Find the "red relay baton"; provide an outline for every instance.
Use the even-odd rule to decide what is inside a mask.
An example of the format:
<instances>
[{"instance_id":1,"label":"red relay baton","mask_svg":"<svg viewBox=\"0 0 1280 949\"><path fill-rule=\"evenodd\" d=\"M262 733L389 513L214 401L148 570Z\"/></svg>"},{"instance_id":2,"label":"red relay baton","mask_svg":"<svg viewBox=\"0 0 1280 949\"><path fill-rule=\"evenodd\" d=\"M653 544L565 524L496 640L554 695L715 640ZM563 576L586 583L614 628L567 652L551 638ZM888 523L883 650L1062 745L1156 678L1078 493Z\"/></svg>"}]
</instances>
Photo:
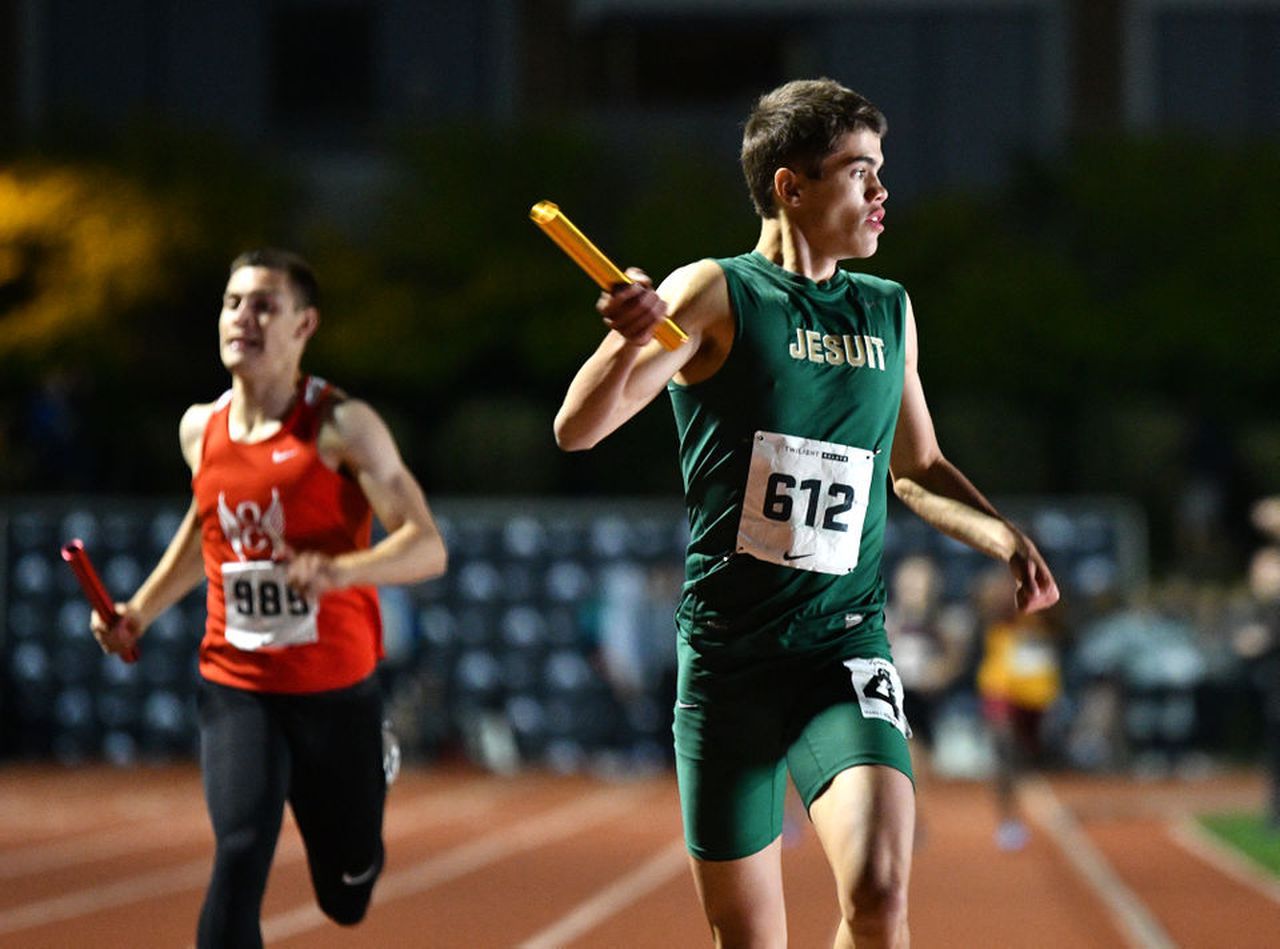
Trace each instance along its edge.
<instances>
[{"instance_id":1,"label":"red relay baton","mask_svg":"<svg viewBox=\"0 0 1280 949\"><path fill-rule=\"evenodd\" d=\"M71 567L87 600L95 611L107 622L114 617L119 621L114 602L90 559L82 541L76 538L61 547L61 556ZM135 645L121 655L122 659L128 663L136 662L139 657L138 647Z\"/></svg>"}]
</instances>

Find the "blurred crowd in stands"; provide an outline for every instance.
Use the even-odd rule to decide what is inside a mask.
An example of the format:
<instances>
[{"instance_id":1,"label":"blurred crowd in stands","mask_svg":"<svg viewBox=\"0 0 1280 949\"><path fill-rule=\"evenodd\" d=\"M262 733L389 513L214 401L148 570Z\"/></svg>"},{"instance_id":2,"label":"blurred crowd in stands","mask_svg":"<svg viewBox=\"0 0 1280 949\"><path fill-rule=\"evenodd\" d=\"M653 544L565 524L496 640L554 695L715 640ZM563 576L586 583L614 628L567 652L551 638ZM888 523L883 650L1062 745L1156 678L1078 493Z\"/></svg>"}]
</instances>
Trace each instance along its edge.
<instances>
[{"instance_id":1,"label":"blurred crowd in stands","mask_svg":"<svg viewBox=\"0 0 1280 949\"><path fill-rule=\"evenodd\" d=\"M1111 588L1094 597L1067 598L1045 617L1015 614L1007 572L995 567L978 576L965 599L945 600L939 564L927 557L906 557L891 577L889 628L907 696L907 708L926 769L946 776L994 776L999 816L1014 820L1011 785L1030 766L1126 772L1142 777L1193 777L1233 764L1262 761L1271 776L1268 819L1280 828L1280 497L1267 497L1254 503L1249 519L1259 538L1244 576L1234 583L1175 579L1138 588L1123 596ZM1013 832L1001 841L1015 846Z\"/></svg>"}]
</instances>

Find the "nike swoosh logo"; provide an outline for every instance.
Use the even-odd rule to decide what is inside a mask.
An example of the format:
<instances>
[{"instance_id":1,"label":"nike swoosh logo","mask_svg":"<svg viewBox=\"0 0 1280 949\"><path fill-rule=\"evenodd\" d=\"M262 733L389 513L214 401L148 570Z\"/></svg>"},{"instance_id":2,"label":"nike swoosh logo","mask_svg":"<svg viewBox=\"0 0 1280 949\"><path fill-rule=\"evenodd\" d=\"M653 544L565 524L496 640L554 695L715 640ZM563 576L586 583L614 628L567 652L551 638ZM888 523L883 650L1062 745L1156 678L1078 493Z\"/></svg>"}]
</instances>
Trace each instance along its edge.
<instances>
[{"instance_id":1,"label":"nike swoosh logo","mask_svg":"<svg viewBox=\"0 0 1280 949\"><path fill-rule=\"evenodd\" d=\"M271 455L273 463L280 463L289 459L299 453L297 448L286 450L273 450Z\"/></svg>"},{"instance_id":2,"label":"nike swoosh logo","mask_svg":"<svg viewBox=\"0 0 1280 949\"><path fill-rule=\"evenodd\" d=\"M379 863L377 861L365 871L357 875L353 875L343 872L341 879L344 885L357 886L367 882L375 876L379 868Z\"/></svg>"},{"instance_id":3,"label":"nike swoosh logo","mask_svg":"<svg viewBox=\"0 0 1280 949\"><path fill-rule=\"evenodd\" d=\"M799 554L793 554L789 552L783 554L784 560L791 561L813 556L815 552L811 552Z\"/></svg>"}]
</instances>

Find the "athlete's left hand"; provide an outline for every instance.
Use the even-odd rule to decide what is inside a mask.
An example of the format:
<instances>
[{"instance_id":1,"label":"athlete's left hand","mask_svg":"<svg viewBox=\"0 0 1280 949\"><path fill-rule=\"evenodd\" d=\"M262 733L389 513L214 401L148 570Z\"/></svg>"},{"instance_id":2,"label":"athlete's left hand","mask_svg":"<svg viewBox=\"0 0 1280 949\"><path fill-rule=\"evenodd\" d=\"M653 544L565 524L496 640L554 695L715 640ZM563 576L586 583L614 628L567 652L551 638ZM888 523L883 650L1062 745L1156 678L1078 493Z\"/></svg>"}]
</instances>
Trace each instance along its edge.
<instances>
[{"instance_id":1,"label":"athlete's left hand","mask_svg":"<svg viewBox=\"0 0 1280 949\"><path fill-rule=\"evenodd\" d=\"M1015 601L1018 610L1023 613L1031 613L1048 608L1058 601L1060 594L1055 580L1047 564L1032 541L1024 534L1018 532L1017 550L1008 562L1016 584Z\"/></svg>"},{"instance_id":2,"label":"athlete's left hand","mask_svg":"<svg viewBox=\"0 0 1280 949\"><path fill-rule=\"evenodd\" d=\"M302 596L317 597L326 592L344 585L341 579L339 570L332 557L320 551L290 552L287 571L287 583Z\"/></svg>"}]
</instances>

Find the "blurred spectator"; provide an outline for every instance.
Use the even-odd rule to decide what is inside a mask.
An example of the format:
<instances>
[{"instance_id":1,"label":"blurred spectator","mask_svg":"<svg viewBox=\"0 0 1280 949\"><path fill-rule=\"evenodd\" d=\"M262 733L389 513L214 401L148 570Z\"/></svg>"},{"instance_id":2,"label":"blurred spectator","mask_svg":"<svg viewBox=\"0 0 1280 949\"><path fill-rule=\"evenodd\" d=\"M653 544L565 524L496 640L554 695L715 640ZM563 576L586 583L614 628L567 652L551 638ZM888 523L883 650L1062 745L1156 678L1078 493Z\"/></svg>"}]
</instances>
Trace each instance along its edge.
<instances>
[{"instance_id":1,"label":"blurred spectator","mask_svg":"<svg viewBox=\"0 0 1280 949\"><path fill-rule=\"evenodd\" d=\"M674 614L683 575L680 565L627 562L612 565L601 573L596 634L598 638L595 658L622 715L612 740L616 749L630 756L632 765L646 766L670 762L676 663Z\"/></svg>"},{"instance_id":2,"label":"blurred spectator","mask_svg":"<svg viewBox=\"0 0 1280 949\"><path fill-rule=\"evenodd\" d=\"M1251 509L1251 521L1256 528L1273 541L1280 541L1280 495L1262 498L1255 502Z\"/></svg>"},{"instance_id":3,"label":"blurred spectator","mask_svg":"<svg viewBox=\"0 0 1280 949\"><path fill-rule=\"evenodd\" d=\"M904 709L911 726L913 740L920 742L928 753L933 751L937 733L936 724L948 701L962 684L972 648L971 615L965 606L942 602L943 576L936 562L928 555L914 555L902 559L892 573L890 597L885 620L895 663L904 687Z\"/></svg>"},{"instance_id":4,"label":"blurred spectator","mask_svg":"<svg viewBox=\"0 0 1280 949\"><path fill-rule=\"evenodd\" d=\"M1172 594L1158 605L1152 596L1118 608L1089 623L1081 632L1071 663L1071 678L1081 683L1088 702L1090 691L1097 688L1123 725L1123 748L1107 748L1078 726L1068 741L1068 751L1075 764L1091 767L1112 767L1131 751L1135 768L1141 773L1160 773L1179 765L1190 750L1197 726L1195 694L1210 673L1206 650L1195 627L1186 619L1188 602L1171 611ZM1085 715L1094 726L1111 727L1097 717ZM1101 756L1115 751L1115 758Z\"/></svg>"},{"instance_id":5,"label":"blurred spectator","mask_svg":"<svg viewBox=\"0 0 1280 949\"><path fill-rule=\"evenodd\" d=\"M1269 776L1268 821L1274 829L1280 830L1280 545L1260 548L1251 559L1248 576L1252 615L1234 632L1233 643L1237 653L1248 662L1252 680L1262 697L1264 737L1263 742L1264 760Z\"/></svg>"},{"instance_id":6,"label":"blurred spectator","mask_svg":"<svg viewBox=\"0 0 1280 949\"><path fill-rule=\"evenodd\" d=\"M911 749L917 796L915 844L918 849L926 840L926 782L939 764L939 725L948 703L965 680L966 664L970 661L972 616L964 606L943 604L944 575L936 561L925 553L903 557L891 574L891 593L885 612L885 625L895 664L903 685L903 708L911 729Z\"/></svg>"},{"instance_id":7,"label":"blurred spectator","mask_svg":"<svg viewBox=\"0 0 1280 949\"><path fill-rule=\"evenodd\" d=\"M1026 844L1029 833L1021 817L1016 795L1017 785L1028 769L1040 762L1042 746L1041 737L1045 713L1057 700L1062 688L1055 635L1048 619L1042 614L1020 614L1015 607L1013 581L1005 569L986 571L976 580L974 598L982 633L982 657L976 681L995 749L995 789L999 823L995 839L1001 850L1021 850Z\"/></svg>"}]
</instances>

